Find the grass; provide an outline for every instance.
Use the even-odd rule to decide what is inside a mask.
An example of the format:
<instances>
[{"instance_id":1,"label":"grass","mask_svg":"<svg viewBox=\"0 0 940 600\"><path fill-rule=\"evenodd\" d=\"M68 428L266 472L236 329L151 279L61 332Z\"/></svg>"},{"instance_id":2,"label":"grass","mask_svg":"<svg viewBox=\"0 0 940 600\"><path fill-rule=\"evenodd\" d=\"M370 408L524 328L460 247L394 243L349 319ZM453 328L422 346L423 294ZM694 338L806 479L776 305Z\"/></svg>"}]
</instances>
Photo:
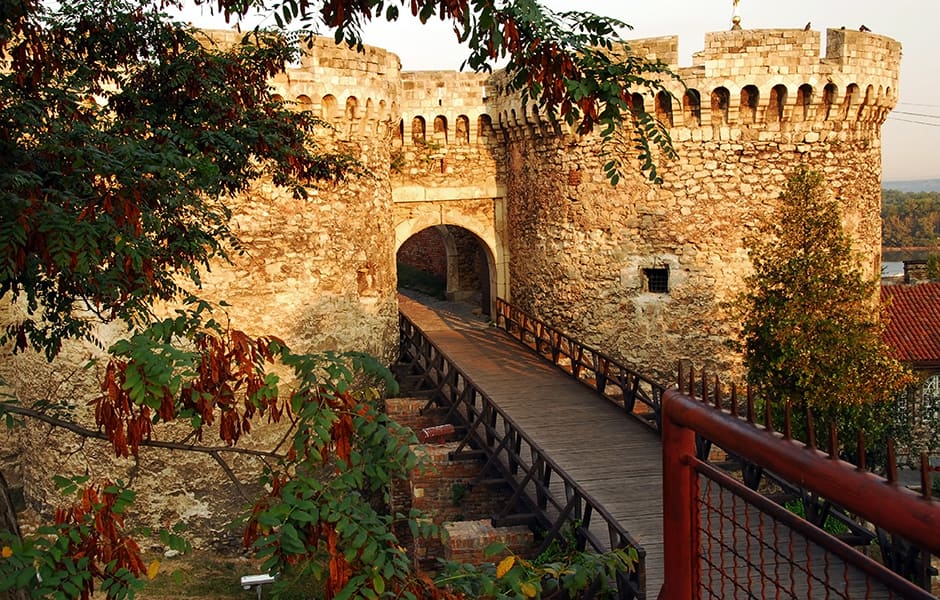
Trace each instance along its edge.
<instances>
[{"instance_id":1,"label":"grass","mask_svg":"<svg viewBox=\"0 0 940 600\"><path fill-rule=\"evenodd\" d=\"M823 528L828 533L835 536L850 533L849 528L843 523L831 516L827 516ZM797 499L785 503L785 508L800 517L805 519L805 508L801 499Z\"/></svg>"},{"instance_id":2,"label":"grass","mask_svg":"<svg viewBox=\"0 0 940 600\"><path fill-rule=\"evenodd\" d=\"M240 557L228 557L204 551L196 551L167 560L159 555L145 556L145 564L155 559L161 562L159 572L153 580L146 582L145 586L135 597L147 600L165 600L185 598L189 600L251 600L257 597L255 590L243 590L239 583L241 576L261 573L257 561ZM299 600L321 597L321 591L316 584L292 582L280 597L286 600ZM271 597L271 585L263 587L263 598Z\"/></svg>"}]
</instances>

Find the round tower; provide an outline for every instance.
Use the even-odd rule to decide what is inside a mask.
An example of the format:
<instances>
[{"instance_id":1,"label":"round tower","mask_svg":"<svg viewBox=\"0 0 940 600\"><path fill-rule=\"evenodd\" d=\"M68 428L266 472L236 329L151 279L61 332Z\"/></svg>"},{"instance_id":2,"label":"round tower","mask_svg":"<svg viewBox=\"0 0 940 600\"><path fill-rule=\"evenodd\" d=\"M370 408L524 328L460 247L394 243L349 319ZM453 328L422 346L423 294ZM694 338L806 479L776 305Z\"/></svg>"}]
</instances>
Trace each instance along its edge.
<instances>
[{"instance_id":1,"label":"round tower","mask_svg":"<svg viewBox=\"0 0 940 600\"><path fill-rule=\"evenodd\" d=\"M330 126L316 129L313 142L319 151L345 154L359 161L370 175L350 178L339 185L316 185L308 188L309 198L299 200L267 181L255 181L251 191L233 203L234 224L246 251L229 266L214 266L206 281L205 290L212 299L227 300L235 325L253 332L279 334L296 350L364 350L391 362L397 350L397 305L391 189L389 178L391 141L398 133L401 84L399 58L383 50L367 46L361 53L326 38L314 38L309 48L302 44L302 58L271 82L275 94L300 110L310 110Z\"/></svg>"},{"instance_id":2,"label":"round tower","mask_svg":"<svg viewBox=\"0 0 940 600\"><path fill-rule=\"evenodd\" d=\"M740 291L750 268L744 239L769 211L794 167L803 163L824 174L830 192L843 205L845 226L871 275L880 272L881 126L896 100L901 44L882 35L829 29L825 54L821 55L820 32L797 30L737 30L707 34L704 50L694 55L692 67L677 68L677 37L632 41L632 52L671 64L683 82L667 81L668 91L652 96L639 91L632 100L667 126L679 158L662 166L663 185L649 184L638 169L612 188L600 168L605 161L596 135L580 138L554 130L511 98L499 98L493 121L506 134L509 169L507 179L512 301L597 347L669 379L681 358L731 369L738 363L726 346L736 326L726 307Z\"/></svg>"}]
</instances>

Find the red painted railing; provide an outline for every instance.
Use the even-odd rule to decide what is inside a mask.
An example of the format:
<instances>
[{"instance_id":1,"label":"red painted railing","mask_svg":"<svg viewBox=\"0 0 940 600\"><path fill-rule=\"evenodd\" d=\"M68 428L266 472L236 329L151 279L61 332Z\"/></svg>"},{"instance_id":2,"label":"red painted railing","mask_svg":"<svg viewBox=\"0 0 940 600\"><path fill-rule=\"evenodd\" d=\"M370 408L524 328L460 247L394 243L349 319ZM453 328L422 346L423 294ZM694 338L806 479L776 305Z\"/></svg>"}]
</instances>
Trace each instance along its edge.
<instances>
[{"instance_id":1,"label":"red painted railing","mask_svg":"<svg viewBox=\"0 0 940 600\"><path fill-rule=\"evenodd\" d=\"M916 493L803 444L796 442L673 389L664 393L662 407L664 497L665 584L659 598L670 600L709 598L935 598L931 594L904 579L862 553L812 525L696 456L696 435L831 502L925 551L924 556L940 555L940 502Z\"/></svg>"}]
</instances>

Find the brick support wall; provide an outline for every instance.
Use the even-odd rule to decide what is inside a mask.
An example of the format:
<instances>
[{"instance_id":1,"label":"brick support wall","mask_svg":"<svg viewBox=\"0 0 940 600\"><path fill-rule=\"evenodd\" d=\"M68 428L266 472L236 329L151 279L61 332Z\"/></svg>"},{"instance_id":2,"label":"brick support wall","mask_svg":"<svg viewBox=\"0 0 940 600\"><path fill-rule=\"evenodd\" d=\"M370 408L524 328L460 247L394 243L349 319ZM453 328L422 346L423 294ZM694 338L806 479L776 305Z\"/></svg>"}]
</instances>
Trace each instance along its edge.
<instances>
[{"instance_id":1,"label":"brick support wall","mask_svg":"<svg viewBox=\"0 0 940 600\"><path fill-rule=\"evenodd\" d=\"M452 440L446 443L413 446L423 465L411 473L407 482L392 481L391 498L392 512L406 514L413 508L421 511L427 517L447 531L448 542L443 543L439 540L412 540L409 532L402 529L397 532L403 544L411 548L416 563L429 563L439 557L444 557L459 561L484 562L483 552L487 546L498 541L505 543L517 553L528 554L534 551L533 533L527 527L493 528L490 519L504 508L508 497L504 486L482 485L470 485L480 473L482 462L472 460L451 460L449 454L457 448L458 442ZM426 401L417 397L387 400L386 409L390 418L417 431L443 423L444 409L433 408L421 413Z\"/></svg>"},{"instance_id":2,"label":"brick support wall","mask_svg":"<svg viewBox=\"0 0 940 600\"><path fill-rule=\"evenodd\" d=\"M397 258L398 262L446 279L447 275L447 254L441 235L435 228L431 227L413 234L397 251Z\"/></svg>"},{"instance_id":3,"label":"brick support wall","mask_svg":"<svg viewBox=\"0 0 940 600\"><path fill-rule=\"evenodd\" d=\"M427 404L427 399L421 398L396 398L386 400L386 412L389 418L400 424L411 428L417 432L421 429L438 425L443 423L443 419L446 414L446 409L434 407L422 412L422 408Z\"/></svg>"},{"instance_id":4,"label":"brick support wall","mask_svg":"<svg viewBox=\"0 0 940 600\"><path fill-rule=\"evenodd\" d=\"M493 543L504 543L513 554L530 557L534 555L538 548L532 531L526 526L506 527L494 527L489 519L471 521L464 521L445 524L448 539L444 551L444 559L472 564L478 564L497 561L509 553L505 552L489 557L485 556L485 549Z\"/></svg>"}]
</instances>

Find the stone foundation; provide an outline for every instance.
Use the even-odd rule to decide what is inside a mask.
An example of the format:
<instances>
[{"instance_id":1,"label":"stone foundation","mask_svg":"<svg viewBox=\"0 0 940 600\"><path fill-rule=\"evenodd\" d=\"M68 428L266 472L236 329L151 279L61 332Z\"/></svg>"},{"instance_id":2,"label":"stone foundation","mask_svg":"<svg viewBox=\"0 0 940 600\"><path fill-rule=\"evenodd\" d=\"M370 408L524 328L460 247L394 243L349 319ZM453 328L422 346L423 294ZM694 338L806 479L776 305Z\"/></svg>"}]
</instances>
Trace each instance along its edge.
<instances>
[{"instance_id":1,"label":"stone foundation","mask_svg":"<svg viewBox=\"0 0 940 600\"><path fill-rule=\"evenodd\" d=\"M528 555L535 551L534 533L527 527L492 527L491 517L503 510L508 499L508 487L496 485L471 485L481 472L482 460L452 460L449 455L460 445L455 439L444 443L418 445L413 448L422 460L422 467L413 471L406 482L393 480L391 492L392 512L406 514L413 508L422 511L426 517L443 528L446 533L444 541L437 539L412 539L410 533L402 528L397 533L403 544L410 549L416 564L431 567L439 557L473 563L490 562L495 558L484 559L484 550L495 541L505 543L514 553ZM387 400L386 407L388 416L400 423L417 430L438 426L446 410L433 408L421 413L426 401L422 399L404 398Z\"/></svg>"}]
</instances>

